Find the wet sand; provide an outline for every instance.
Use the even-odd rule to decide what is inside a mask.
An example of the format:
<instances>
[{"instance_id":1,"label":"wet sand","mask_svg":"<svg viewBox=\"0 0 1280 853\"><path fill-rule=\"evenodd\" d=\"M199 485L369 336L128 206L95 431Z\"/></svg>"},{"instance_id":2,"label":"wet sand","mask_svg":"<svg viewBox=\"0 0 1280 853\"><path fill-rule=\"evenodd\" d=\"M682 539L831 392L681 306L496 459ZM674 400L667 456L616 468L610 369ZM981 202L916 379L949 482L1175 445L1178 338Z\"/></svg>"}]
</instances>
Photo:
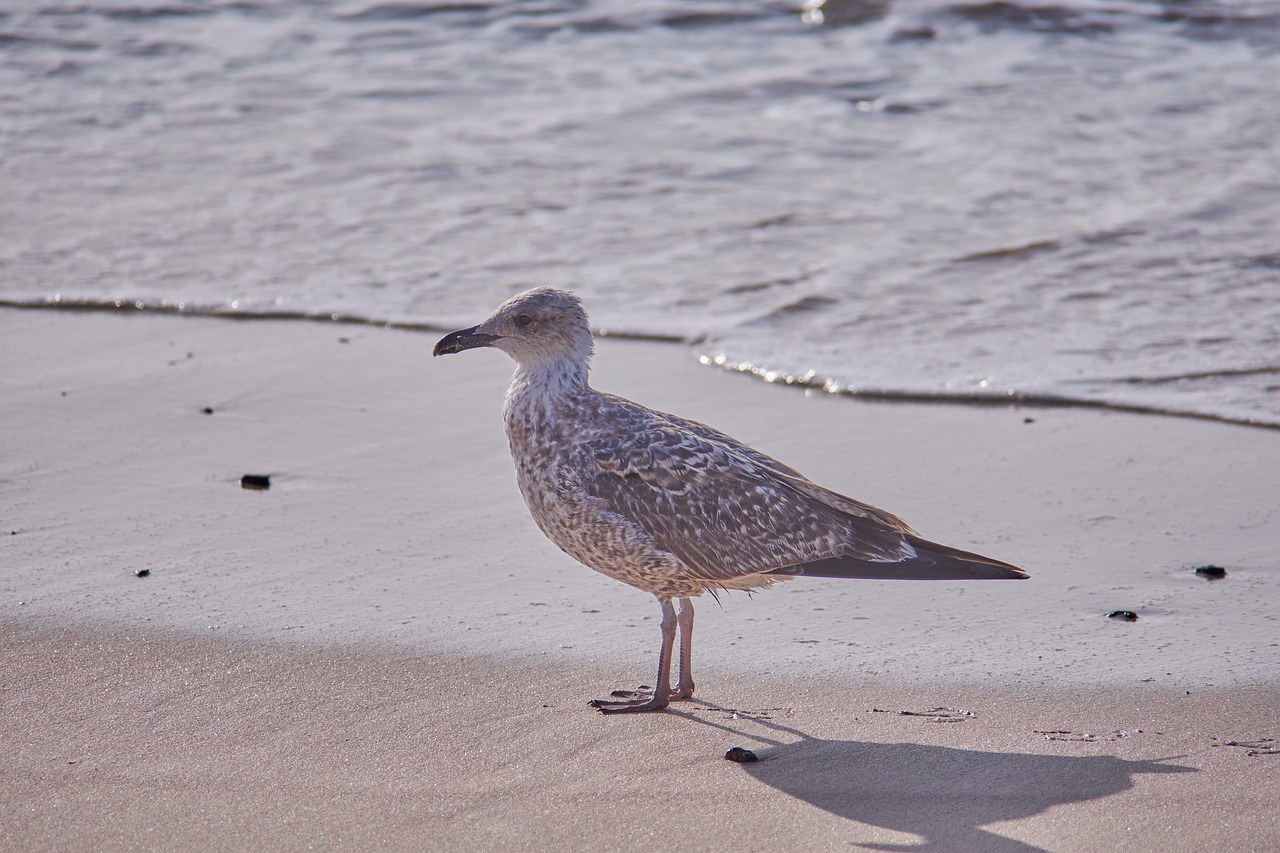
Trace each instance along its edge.
<instances>
[{"instance_id":1,"label":"wet sand","mask_svg":"<svg viewBox=\"0 0 1280 853\"><path fill-rule=\"evenodd\" d=\"M798 581L754 597L700 602L695 664L701 700L658 716L601 718L584 701L653 676L657 608L651 599L579 567L541 539L516 495L497 412L510 364L497 352L430 361L432 336L359 327L0 311L0 425L7 449L0 463L0 706L4 721L0 849L630 847L643 843L703 849L886 849L885 844L949 850L1264 849L1280 845L1280 735L1274 520L1280 433L1217 424L1089 411L867 404L773 387L700 367L683 348L604 340L597 361L597 386L715 424L831 486L904 515L925 536L1024 565L1031 583L943 584ZM721 758L735 744L758 751L760 762L738 765ZM1203 562L1226 566L1227 578L1210 583L1190 571ZM240 489L244 473L270 474L268 491ZM1106 619L1114 609L1134 610L1137 623Z\"/></svg>"}]
</instances>

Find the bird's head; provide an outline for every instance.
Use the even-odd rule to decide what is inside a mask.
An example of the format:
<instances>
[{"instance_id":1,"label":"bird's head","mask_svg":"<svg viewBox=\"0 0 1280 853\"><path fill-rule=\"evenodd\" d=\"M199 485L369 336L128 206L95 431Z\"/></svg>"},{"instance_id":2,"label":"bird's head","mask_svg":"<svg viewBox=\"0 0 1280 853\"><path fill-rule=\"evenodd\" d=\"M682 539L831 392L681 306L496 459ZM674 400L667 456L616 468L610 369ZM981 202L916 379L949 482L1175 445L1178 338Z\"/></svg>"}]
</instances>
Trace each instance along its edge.
<instances>
[{"instance_id":1,"label":"bird's head","mask_svg":"<svg viewBox=\"0 0 1280 853\"><path fill-rule=\"evenodd\" d=\"M586 313L579 298L571 293L547 287L540 287L520 293L503 303L485 320L477 326L449 333L436 344L433 354L438 356L486 346L503 350L524 368L559 359L568 359L573 363L585 367L593 351L593 343Z\"/></svg>"}]
</instances>

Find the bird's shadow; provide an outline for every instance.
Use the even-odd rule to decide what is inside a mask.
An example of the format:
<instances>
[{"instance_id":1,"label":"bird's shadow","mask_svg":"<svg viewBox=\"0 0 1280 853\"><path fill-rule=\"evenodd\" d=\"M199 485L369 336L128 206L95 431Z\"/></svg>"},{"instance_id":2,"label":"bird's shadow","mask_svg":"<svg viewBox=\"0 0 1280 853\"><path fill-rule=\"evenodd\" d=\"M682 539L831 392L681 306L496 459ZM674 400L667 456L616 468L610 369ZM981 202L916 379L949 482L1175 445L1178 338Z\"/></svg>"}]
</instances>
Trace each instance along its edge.
<instances>
[{"instance_id":1,"label":"bird's shadow","mask_svg":"<svg viewBox=\"0 0 1280 853\"><path fill-rule=\"evenodd\" d=\"M1025 853L1041 849L981 828L987 825L1032 816L1058 805L1100 799L1132 788L1135 774L1196 772L1194 768L1163 763L1169 759L1129 761L1112 756L1068 756L972 750L912 743L884 743L814 738L798 730L767 719L756 718L752 721L773 731L769 736L748 733L747 728L727 725L680 710L680 716L752 739L764 747L752 747L759 761L743 764L744 771L762 783L842 818L923 838L919 844L858 843L861 848L891 851L982 851L992 853Z\"/></svg>"}]
</instances>

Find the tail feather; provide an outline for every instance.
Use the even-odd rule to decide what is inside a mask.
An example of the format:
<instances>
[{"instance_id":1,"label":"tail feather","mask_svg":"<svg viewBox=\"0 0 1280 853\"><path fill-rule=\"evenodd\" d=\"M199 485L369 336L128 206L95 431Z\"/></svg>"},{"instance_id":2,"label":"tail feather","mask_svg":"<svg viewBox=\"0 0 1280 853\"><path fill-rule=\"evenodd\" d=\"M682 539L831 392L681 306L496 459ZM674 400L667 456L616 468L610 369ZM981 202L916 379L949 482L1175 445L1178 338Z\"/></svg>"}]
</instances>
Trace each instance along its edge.
<instances>
[{"instance_id":1,"label":"tail feather","mask_svg":"<svg viewBox=\"0 0 1280 853\"><path fill-rule=\"evenodd\" d=\"M909 534L905 540L915 549L916 557L895 562L876 562L849 556L835 557L778 569L767 573L776 575L866 579L936 580L1017 579L1029 579L1029 574L1016 566L984 556L931 542Z\"/></svg>"}]
</instances>

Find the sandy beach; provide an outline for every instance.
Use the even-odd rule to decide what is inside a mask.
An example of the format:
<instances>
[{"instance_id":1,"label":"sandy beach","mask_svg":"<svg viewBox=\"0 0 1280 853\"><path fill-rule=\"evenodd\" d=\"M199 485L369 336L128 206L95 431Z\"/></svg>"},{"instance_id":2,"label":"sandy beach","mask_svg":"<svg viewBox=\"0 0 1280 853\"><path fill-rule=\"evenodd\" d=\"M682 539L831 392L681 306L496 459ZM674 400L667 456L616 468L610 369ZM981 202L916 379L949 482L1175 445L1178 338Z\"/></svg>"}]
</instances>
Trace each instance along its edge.
<instances>
[{"instance_id":1,"label":"sandy beach","mask_svg":"<svg viewBox=\"0 0 1280 853\"><path fill-rule=\"evenodd\" d=\"M659 610L652 599L574 564L540 536L516 493L498 412L511 364L496 351L432 361L432 334L321 324L0 309L0 850L267 849L558 849L831 850L1260 850L1280 848L1280 567L1276 560L1280 431L1090 410L871 403L783 388L702 367L686 347L604 339L596 356L596 386L718 426L836 489L899 513L927 537L1025 566L1031 582L951 584L799 580L757 595L698 602L697 701L639 717L600 717L585 700L652 680ZM732 745L757 751L755 764L723 760ZM1226 578L1210 582L1192 571L1205 563L1225 567ZM241 489L243 474L269 475L267 491ZM1134 611L1135 623L1106 618L1114 610Z\"/></svg>"}]
</instances>

